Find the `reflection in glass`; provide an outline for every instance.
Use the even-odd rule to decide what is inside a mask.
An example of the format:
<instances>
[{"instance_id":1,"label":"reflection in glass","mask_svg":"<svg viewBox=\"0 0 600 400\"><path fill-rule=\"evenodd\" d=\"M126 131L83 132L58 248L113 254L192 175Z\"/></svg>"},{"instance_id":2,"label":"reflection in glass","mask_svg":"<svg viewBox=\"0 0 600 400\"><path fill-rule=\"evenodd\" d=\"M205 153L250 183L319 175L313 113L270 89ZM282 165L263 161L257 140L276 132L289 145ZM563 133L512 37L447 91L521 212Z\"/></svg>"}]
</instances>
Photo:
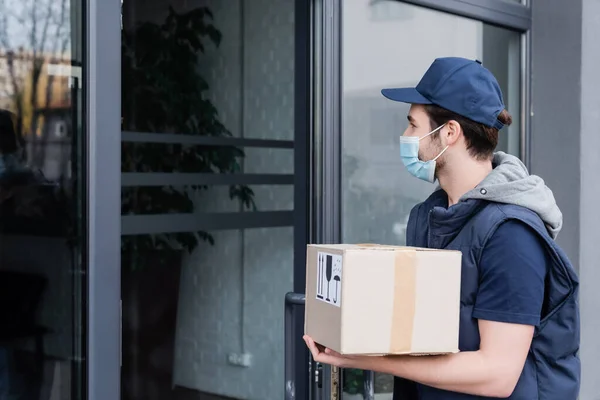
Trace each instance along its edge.
<instances>
[{"instance_id":1,"label":"reflection in glass","mask_svg":"<svg viewBox=\"0 0 600 400\"><path fill-rule=\"evenodd\" d=\"M399 157L399 139L406 127L409 105L388 101L380 95L381 88L415 86L435 57L458 56L482 60L484 65L496 75L502 89L507 108L513 117L513 126L501 131L498 149L518 155L520 150L520 33L485 24L481 22L400 2L363 0L343 3L342 118L342 240L347 243L363 243L404 244L407 222L411 208L430 194L435 186L416 179L407 173ZM362 392L362 371L346 371L344 385L346 395ZM391 399L392 383L391 377L377 374L375 380L375 393L388 393Z\"/></svg>"},{"instance_id":2,"label":"reflection in glass","mask_svg":"<svg viewBox=\"0 0 600 400\"><path fill-rule=\"evenodd\" d=\"M86 267L83 262L82 251L85 241L83 220L84 200L81 183L83 175L81 86L81 3L73 0L1 0L0 5L0 322L0 399L85 399L83 394L85 355L83 286Z\"/></svg>"}]
</instances>

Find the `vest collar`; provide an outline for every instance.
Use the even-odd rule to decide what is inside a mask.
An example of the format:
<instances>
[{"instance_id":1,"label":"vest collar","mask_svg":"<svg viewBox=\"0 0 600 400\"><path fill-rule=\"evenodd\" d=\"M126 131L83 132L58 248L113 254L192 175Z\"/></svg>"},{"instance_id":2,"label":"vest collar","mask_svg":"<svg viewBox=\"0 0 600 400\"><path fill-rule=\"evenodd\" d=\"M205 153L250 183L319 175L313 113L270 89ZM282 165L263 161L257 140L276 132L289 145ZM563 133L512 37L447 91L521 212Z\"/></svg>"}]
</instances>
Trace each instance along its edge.
<instances>
[{"instance_id":1,"label":"vest collar","mask_svg":"<svg viewBox=\"0 0 600 400\"><path fill-rule=\"evenodd\" d=\"M441 189L434 192L425 203L425 208L428 212L428 246L434 248L445 248L458 234L471 218L485 206L485 201L473 199L462 200L448 208L448 198L446 193Z\"/></svg>"}]
</instances>

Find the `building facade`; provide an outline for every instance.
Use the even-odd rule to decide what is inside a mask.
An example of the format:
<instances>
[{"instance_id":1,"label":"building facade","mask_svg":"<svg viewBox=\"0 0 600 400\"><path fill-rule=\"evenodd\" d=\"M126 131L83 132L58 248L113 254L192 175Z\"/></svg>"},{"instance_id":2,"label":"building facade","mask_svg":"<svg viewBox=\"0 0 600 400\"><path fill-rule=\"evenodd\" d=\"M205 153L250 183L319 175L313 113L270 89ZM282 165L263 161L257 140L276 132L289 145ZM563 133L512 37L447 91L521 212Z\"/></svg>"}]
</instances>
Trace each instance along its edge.
<instances>
[{"instance_id":1,"label":"building facade","mask_svg":"<svg viewBox=\"0 0 600 400\"><path fill-rule=\"evenodd\" d=\"M497 77L514 124L502 130L499 149L520 156L532 172L547 180L564 214L564 228L559 240L581 275L583 400L598 398L600 362L598 271L594 265L600 254L594 236L600 219L593 210L600 191L597 127L600 123L600 80L594 70L600 59L594 40L600 33L600 2L592 0L293 0L7 0L0 4L0 294L3 298L0 356L0 398L70 400L239 399L328 398L338 386L342 399L366 398L391 399L391 377L362 371L335 371L311 363L302 340L302 305L294 306L289 321L284 320L284 295L304 292L306 243L363 242L403 244L409 209L432 191L434 186L409 178L398 156L398 139L405 127L407 107L384 100L380 88L415 84L435 57L458 56L481 60Z\"/></svg>"}]
</instances>

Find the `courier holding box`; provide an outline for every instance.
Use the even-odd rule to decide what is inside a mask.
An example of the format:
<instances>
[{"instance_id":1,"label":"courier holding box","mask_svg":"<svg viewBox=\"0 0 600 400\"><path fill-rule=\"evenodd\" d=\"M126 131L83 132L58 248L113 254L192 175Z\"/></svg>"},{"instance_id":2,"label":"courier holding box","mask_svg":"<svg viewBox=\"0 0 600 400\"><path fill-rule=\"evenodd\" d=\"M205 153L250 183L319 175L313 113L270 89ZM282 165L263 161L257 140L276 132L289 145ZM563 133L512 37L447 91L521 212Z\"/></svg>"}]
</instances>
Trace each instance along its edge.
<instances>
[{"instance_id":1,"label":"courier holding box","mask_svg":"<svg viewBox=\"0 0 600 400\"><path fill-rule=\"evenodd\" d=\"M408 354L414 355L458 353L458 341L462 255L460 251L426 249L394 246L337 244L339 245L307 245L307 257L305 331L315 342L342 354L365 355Z\"/></svg>"}]
</instances>

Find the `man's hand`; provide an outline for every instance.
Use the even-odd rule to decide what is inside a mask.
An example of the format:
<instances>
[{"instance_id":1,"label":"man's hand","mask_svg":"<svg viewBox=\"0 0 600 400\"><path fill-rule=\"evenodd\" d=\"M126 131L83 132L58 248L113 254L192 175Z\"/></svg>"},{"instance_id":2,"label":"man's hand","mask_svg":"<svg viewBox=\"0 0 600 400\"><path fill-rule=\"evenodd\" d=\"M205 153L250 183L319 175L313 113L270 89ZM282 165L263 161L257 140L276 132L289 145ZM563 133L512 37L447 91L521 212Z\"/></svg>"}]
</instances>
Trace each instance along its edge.
<instances>
[{"instance_id":1,"label":"man's hand","mask_svg":"<svg viewBox=\"0 0 600 400\"><path fill-rule=\"evenodd\" d=\"M306 335L303 338L315 361L324 364L326 364L342 368L355 369L367 369L367 362L370 357L362 356L348 356L342 355L332 350L316 344L312 338Z\"/></svg>"}]
</instances>

